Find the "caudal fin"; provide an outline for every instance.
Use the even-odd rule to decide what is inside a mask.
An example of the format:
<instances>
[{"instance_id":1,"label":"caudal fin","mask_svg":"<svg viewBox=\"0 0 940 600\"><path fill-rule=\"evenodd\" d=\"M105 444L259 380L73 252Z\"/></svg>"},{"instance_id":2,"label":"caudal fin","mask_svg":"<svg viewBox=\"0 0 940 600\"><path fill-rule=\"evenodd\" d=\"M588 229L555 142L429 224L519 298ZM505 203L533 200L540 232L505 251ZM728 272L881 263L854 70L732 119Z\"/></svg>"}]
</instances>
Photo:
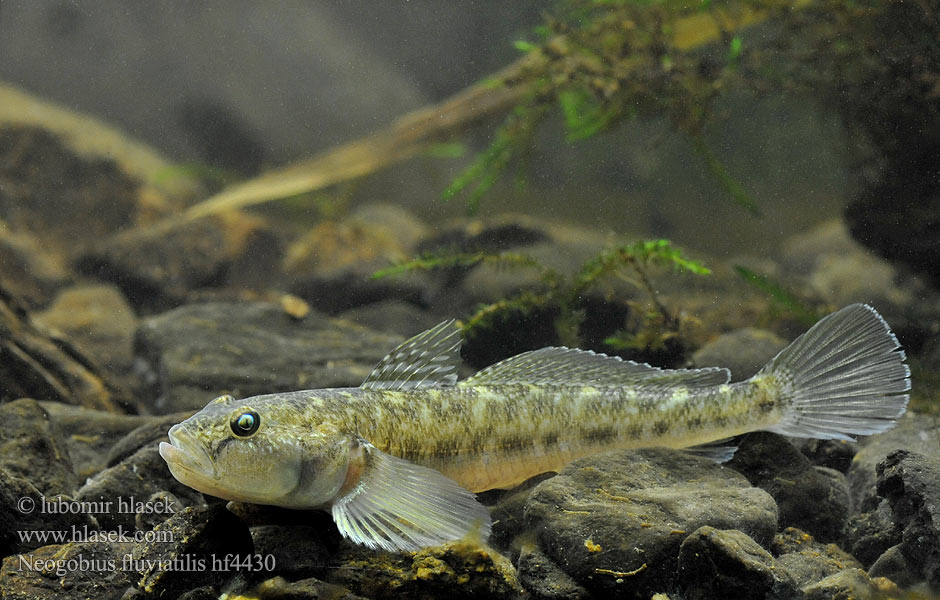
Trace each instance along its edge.
<instances>
[{"instance_id":1,"label":"caudal fin","mask_svg":"<svg viewBox=\"0 0 940 600\"><path fill-rule=\"evenodd\" d=\"M909 400L910 370L904 362L905 355L889 326L873 307L855 303L823 318L770 361L755 377L773 375L780 385L780 397L784 412L780 422L766 430L794 437L851 440L850 434L869 435L889 430L905 411Z\"/></svg>"}]
</instances>

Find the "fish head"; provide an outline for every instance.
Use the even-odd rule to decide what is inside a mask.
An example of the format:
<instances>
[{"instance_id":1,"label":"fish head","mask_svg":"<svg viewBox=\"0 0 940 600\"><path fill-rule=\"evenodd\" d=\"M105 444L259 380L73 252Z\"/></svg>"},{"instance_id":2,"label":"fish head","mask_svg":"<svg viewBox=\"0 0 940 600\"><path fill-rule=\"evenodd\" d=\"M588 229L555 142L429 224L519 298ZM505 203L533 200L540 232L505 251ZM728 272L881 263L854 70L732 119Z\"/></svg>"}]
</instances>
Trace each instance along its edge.
<instances>
[{"instance_id":1,"label":"fish head","mask_svg":"<svg viewBox=\"0 0 940 600\"><path fill-rule=\"evenodd\" d=\"M336 496L346 479L353 443L350 439L335 432L304 429L275 403L261 401L257 398L236 400L230 396L221 396L191 417L172 427L168 432L169 442L160 442L159 451L174 477L182 483L198 491L228 500L293 508L311 508L327 504Z\"/></svg>"}]
</instances>

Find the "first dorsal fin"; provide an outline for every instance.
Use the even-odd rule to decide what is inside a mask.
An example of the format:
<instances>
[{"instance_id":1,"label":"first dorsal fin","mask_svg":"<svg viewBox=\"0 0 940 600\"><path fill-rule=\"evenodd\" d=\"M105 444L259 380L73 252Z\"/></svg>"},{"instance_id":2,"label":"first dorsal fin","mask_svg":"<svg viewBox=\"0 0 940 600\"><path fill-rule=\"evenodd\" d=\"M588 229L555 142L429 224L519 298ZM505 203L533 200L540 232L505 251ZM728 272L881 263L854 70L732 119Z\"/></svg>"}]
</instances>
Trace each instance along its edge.
<instances>
[{"instance_id":1,"label":"first dorsal fin","mask_svg":"<svg viewBox=\"0 0 940 600\"><path fill-rule=\"evenodd\" d=\"M487 368L459 383L460 386L507 384L577 385L600 387L618 387L639 385L668 388L682 386L693 388L720 385L730 381L729 370L721 368L709 368L686 370L667 370L589 351L562 347L547 347L513 356Z\"/></svg>"},{"instance_id":2,"label":"first dorsal fin","mask_svg":"<svg viewBox=\"0 0 940 600\"><path fill-rule=\"evenodd\" d=\"M359 387L366 389L376 389L399 390L429 387L453 386L457 379L457 367L461 361L459 352L462 341L461 333L454 320L448 320L405 341L382 359Z\"/></svg>"}]
</instances>

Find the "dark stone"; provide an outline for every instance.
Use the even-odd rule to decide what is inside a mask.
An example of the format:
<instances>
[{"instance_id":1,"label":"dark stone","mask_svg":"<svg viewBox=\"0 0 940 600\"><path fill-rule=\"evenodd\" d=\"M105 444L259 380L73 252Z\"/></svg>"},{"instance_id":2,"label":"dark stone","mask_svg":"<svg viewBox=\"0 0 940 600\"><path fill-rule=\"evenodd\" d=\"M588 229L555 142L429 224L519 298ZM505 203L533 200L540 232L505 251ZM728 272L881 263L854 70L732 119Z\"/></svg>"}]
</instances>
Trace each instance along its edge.
<instances>
[{"instance_id":1,"label":"dark stone","mask_svg":"<svg viewBox=\"0 0 940 600\"><path fill-rule=\"evenodd\" d=\"M900 543L902 531L895 521L889 501L883 499L876 507L869 511L853 515L848 522L845 546L864 566L869 567L888 549Z\"/></svg>"},{"instance_id":2,"label":"dark stone","mask_svg":"<svg viewBox=\"0 0 940 600\"><path fill-rule=\"evenodd\" d=\"M668 449L647 449L634 451L606 453L572 462L555 477L542 482L533 491L526 505L525 517L528 529L536 532L542 552L580 585L599 596L619 595L626 598L645 598L673 587L680 545L690 532L706 525L722 529L740 529L756 540L769 542L776 530L777 510L772 498L764 491L750 486L744 477L707 459Z\"/></svg>"},{"instance_id":3,"label":"dark stone","mask_svg":"<svg viewBox=\"0 0 940 600\"><path fill-rule=\"evenodd\" d=\"M262 525L250 527L256 555L265 556L272 556L279 574L293 578L305 576L321 576L334 566L333 555L336 547L328 542L334 542L328 535L324 541L324 528L304 525Z\"/></svg>"},{"instance_id":4,"label":"dark stone","mask_svg":"<svg viewBox=\"0 0 940 600\"><path fill-rule=\"evenodd\" d=\"M798 597L798 589L792 577L785 570L777 568L773 556L748 536L738 530L721 530L706 526L698 529L687 537L681 544L678 561L678 585L682 598L689 600L709 600L715 598L733 598L741 600L790 599Z\"/></svg>"},{"instance_id":5,"label":"dark stone","mask_svg":"<svg viewBox=\"0 0 940 600\"><path fill-rule=\"evenodd\" d=\"M936 157L940 148L935 138L931 137L916 139L904 138L908 147L901 160L893 160L888 163L880 181L871 185L849 204L845 213L852 235L859 241L887 259L902 263L915 272L932 279L935 284L940 283L940 190Z\"/></svg>"},{"instance_id":6,"label":"dark stone","mask_svg":"<svg viewBox=\"0 0 940 600\"><path fill-rule=\"evenodd\" d=\"M142 511L134 510L134 506L147 501L157 492L170 492L170 499L175 499L184 506L204 505L205 501L201 494L178 482L170 473L156 446L149 446L140 449L122 462L99 473L85 483L76 494L76 499L102 503L112 509L95 516L103 529L114 530L121 526L125 531L133 531L136 527L136 517ZM153 518L166 520L172 513L178 512L183 506L177 505L171 507L169 512L156 513ZM119 510L128 506L131 510Z\"/></svg>"},{"instance_id":7,"label":"dark stone","mask_svg":"<svg viewBox=\"0 0 940 600\"><path fill-rule=\"evenodd\" d=\"M890 454L877 468L878 476L877 492L890 503L897 524L903 531L899 549L909 564L913 572L924 578L935 591L940 591L940 460L930 458L903 450L898 450Z\"/></svg>"},{"instance_id":8,"label":"dark stone","mask_svg":"<svg viewBox=\"0 0 940 600\"><path fill-rule=\"evenodd\" d=\"M46 495L71 494L77 489L78 480L73 471L67 447L60 441L61 435L47 413L34 399L23 399L0 405L0 449L0 469L4 469L11 475L28 480Z\"/></svg>"},{"instance_id":9,"label":"dark stone","mask_svg":"<svg viewBox=\"0 0 940 600\"><path fill-rule=\"evenodd\" d=\"M353 322L376 331L409 337L434 326L445 319L444 317L439 318L430 314L414 304L400 300L384 300L347 310L339 314L340 318ZM457 315L448 315L447 319Z\"/></svg>"},{"instance_id":10,"label":"dark stone","mask_svg":"<svg viewBox=\"0 0 940 600\"><path fill-rule=\"evenodd\" d=\"M809 438L795 438L790 441L815 465L830 468L844 474L848 473L858 450L858 444L840 440L821 440Z\"/></svg>"},{"instance_id":11,"label":"dark stone","mask_svg":"<svg viewBox=\"0 0 940 600\"><path fill-rule=\"evenodd\" d=\"M898 420L897 425L889 431L862 439L847 475L855 511L872 511L882 500L876 490L878 465L892 452L902 448L940 461L940 429L937 422L909 411Z\"/></svg>"},{"instance_id":12,"label":"dark stone","mask_svg":"<svg viewBox=\"0 0 940 600\"><path fill-rule=\"evenodd\" d=\"M746 435L739 443L737 452L727 465L745 475L752 484L765 490L773 496L779 509L781 527L793 526L805 531L822 541L840 541L844 536L850 501L848 487L842 474L824 467L814 467L809 460L783 437L772 433L758 432Z\"/></svg>"},{"instance_id":13,"label":"dark stone","mask_svg":"<svg viewBox=\"0 0 940 600\"><path fill-rule=\"evenodd\" d=\"M232 212L224 215L183 222L165 222L157 226L126 230L102 241L92 249L79 256L75 266L82 273L112 282L120 288L132 306L140 313L150 313L182 304L192 290L203 288L217 288L229 285L237 286L269 281L271 273L276 273L280 258L280 241L258 218Z\"/></svg>"},{"instance_id":14,"label":"dark stone","mask_svg":"<svg viewBox=\"0 0 940 600\"><path fill-rule=\"evenodd\" d=\"M184 508L153 529L154 541L137 543L132 552L132 568L139 576L137 584L140 589L156 597L174 597L184 591L207 585L220 585L235 575L239 569L224 566L223 558L237 556L244 559L254 552L251 537L247 527L221 504L206 506L192 506Z\"/></svg>"},{"instance_id":15,"label":"dark stone","mask_svg":"<svg viewBox=\"0 0 940 600\"><path fill-rule=\"evenodd\" d=\"M519 581L528 593L538 600L587 600L590 596L587 590L576 582L557 565L548 558L537 546L527 545L522 548L520 553L517 566Z\"/></svg>"},{"instance_id":16,"label":"dark stone","mask_svg":"<svg viewBox=\"0 0 940 600\"><path fill-rule=\"evenodd\" d=\"M127 399L127 394L119 393L117 389L103 380L98 368L67 341L50 336L33 324L25 307L0 286L0 403L20 398L29 397L51 400L114 412L118 412L118 408L121 398Z\"/></svg>"},{"instance_id":17,"label":"dark stone","mask_svg":"<svg viewBox=\"0 0 940 600\"><path fill-rule=\"evenodd\" d=\"M484 252L493 253L532 245L549 240L549 235L539 227L530 223L518 222L508 222L482 224L478 221L471 221L467 226L455 228L442 232L421 242L417 249L419 253L447 254Z\"/></svg>"},{"instance_id":18,"label":"dark stone","mask_svg":"<svg viewBox=\"0 0 940 600\"><path fill-rule=\"evenodd\" d=\"M372 279L371 275L378 270L385 267L386 263L378 263L359 269L347 268L324 273L313 273L294 282L289 288L291 292L307 301L315 308L329 314L334 314L378 302L392 299L420 306L428 304L427 286L416 276L391 277Z\"/></svg>"},{"instance_id":19,"label":"dark stone","mask_svg":"<svg viewBox=\"0 0 940 600\"><path fill-rule=\"evenodd\" d=\"M15 553L26 552L45 545L51 541L58 541L39 537L54 531L71 531L74 526L79 530L98 530L97 523L91 515L79 510L61 510L46 507L45 502L57 506L64 504L71 505L72 498L68 496L46 496L27 480L12 476L0 467L0 556L8 556Z\"/></svg>"},{"instance_id":20,"label":"dark stone","mask_svg":"<svg viewBox=\"0 0 940 600\"><path fill-rule=\"evenodd\" d=\"M153 411L163 413L202 408L214 397L226 393L241 397L284 391L330 387L358 386L379 360L401 342L400 338L378 333L312 312L300 319L294 318L277 305L265 303L209 303L185 306L144 321L137 333L137 352L152 376L155 387L152 396L157 398Z\"/></svg>"},{"instance_id":21,"label":"dark stone","mask_svg":"<svg viewBox=\"0 0 940 600\"><path fill-rule=\"evenodd\" d=\"M133 574L124 568L123 559L128 549L126 544L111 543L98 541L44 546L26 554L7 556L0 567L0 596L6 600L72 600L76 598L93 598L97 600L120 600L133 582Z\"/></svg>"},{"instance_id":22,"label":"dark stone","mask_svg":"<svg viewBox=\"0 0 940 600\"><path fill-rule=\"evenodd\" d=\"M234 171L244 176L254 175L260 170L265 160L264 146L249 130L246 122L241 119L227 106L207 99L191 97L182 99L175 109L179 123L189 139L212 166Z\"/></svg>"},{"instance_id":23,"label":"dark stone","mask_svg":"<svg viewBox=\"0 0 940 600\"><path fill-rule=\"evenodd\" d=\"M517 540L519 536L527 537L530 533L526 530L524 516L525 506L534 487L543 480L552 477L555 473L543 473L532 478L508 491L498 490L492 490L484 492L478 496L483 503L489 506L492 520L492 528L488 544L504 552L511 551L514 556L519 550Z\"/></svg>"}]
</instances>

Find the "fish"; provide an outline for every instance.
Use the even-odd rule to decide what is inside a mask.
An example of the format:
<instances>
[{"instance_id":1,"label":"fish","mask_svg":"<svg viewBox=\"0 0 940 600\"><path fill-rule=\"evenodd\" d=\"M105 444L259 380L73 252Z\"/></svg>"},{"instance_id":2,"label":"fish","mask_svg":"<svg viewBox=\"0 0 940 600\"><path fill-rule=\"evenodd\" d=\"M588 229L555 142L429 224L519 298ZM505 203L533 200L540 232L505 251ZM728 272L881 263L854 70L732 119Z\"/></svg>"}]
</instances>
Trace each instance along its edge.
<instances>
[{"instance_id":1,"label":"fish","mask_svg":"<svg viewBox=\"0 0 940 600\"><path fill-rule=\"evenodd\" d=\"M469 537L485 542L491 530L490 514L474 494L485 490L512 487L536 475L559 470L574 459L611 450L661 446L699 453L721 463L733 456L735 435L766 430L787 436L839 440L884 432L894 426L907 408L911 378L904 351L885 320L870 306L856 303L824 317L748 379L733 384L725 368L665 369L580 349L548 347L515 355L458 382L462 336L455 320L446 321L407 340L384 357L359 387L291 391L238 399L222 394L194 415L172 427L158 449L174 478L197 491L231 501L329 511L341 534L353 542L385 551L411 551Z\"/></svg>"}]
</instances>

